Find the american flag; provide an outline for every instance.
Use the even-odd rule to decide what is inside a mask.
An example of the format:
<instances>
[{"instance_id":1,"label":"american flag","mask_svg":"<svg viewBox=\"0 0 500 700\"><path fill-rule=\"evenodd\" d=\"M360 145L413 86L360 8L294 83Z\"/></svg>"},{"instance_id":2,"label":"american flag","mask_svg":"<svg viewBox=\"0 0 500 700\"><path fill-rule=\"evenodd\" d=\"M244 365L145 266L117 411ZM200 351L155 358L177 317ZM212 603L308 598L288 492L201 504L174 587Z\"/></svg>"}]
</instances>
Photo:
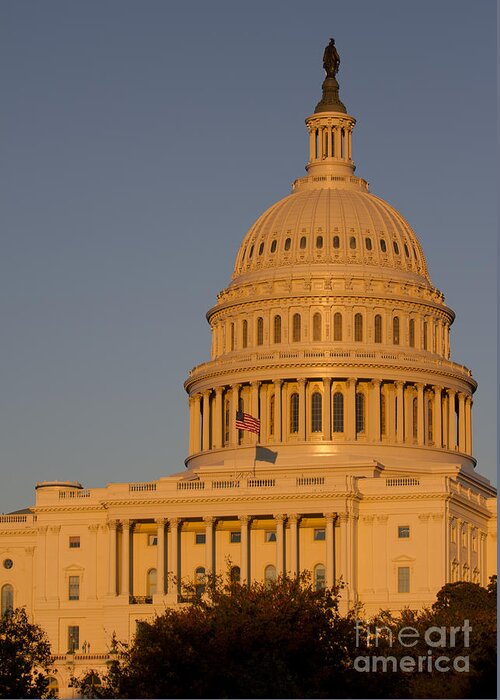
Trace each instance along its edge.
<instances>
[{"instance_id":1,"label":"american flag","mask_svg":"<svg viewBox=\"0 0 500 700\"><path fill-rule=\"evenodd\" d=\"M260 430L260 420L256 418L249 414L245 413L239 410L236 414L236 428L240 430L244 430L258 434L259 434Z\"/></svg>"}]
</instances>

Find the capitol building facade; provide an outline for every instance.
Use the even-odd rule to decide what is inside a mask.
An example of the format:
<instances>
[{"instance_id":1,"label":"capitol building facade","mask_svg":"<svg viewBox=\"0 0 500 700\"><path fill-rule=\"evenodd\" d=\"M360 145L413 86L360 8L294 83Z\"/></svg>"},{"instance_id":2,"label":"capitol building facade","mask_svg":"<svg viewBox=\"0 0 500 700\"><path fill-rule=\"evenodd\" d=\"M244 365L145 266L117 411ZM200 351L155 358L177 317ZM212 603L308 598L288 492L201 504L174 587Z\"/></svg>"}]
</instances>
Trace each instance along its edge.
<instances>
[{"instance_id":1,"label":"capitol building facade","mask_svg":"<svg viewBox=\"0 0 500 700\"><path fill-rule=\"evenodd\" d=\"M462 580L485 584L496 569L496 491L476 470L472 441L473 395L476 385L470 370L451 359L450 328L455 316L431 281L422 247L407 221L393 207L370 192L367 181L357 176L351 152L355 121L340 100L333 46L326 49L323 96L306 123L309 143L307 175L294 181L291 193L260 216L241 242L230 281L207 314L213 339L210 360L192 369L185 383L190 412L189 449L185 471L151 482L117 483L90 489L68 482L39 482L33 508L0 517L0 584L3 608L25 606L33 620L47 631L56 661L55 681L62 696L68 695L67 678L88 668L105 668L111 636L129 642L138 622L182 602L182 581L193 581L201 594L209 572L243 581L266 580L307 570L318 588L343 580L341 603L343 611L361 601L367 616L383 609L418 608L432 604L438 590L447 582ZM237 428L236 417L240 411L260 420L260 435Z\"/></svg>"}]
</instances>

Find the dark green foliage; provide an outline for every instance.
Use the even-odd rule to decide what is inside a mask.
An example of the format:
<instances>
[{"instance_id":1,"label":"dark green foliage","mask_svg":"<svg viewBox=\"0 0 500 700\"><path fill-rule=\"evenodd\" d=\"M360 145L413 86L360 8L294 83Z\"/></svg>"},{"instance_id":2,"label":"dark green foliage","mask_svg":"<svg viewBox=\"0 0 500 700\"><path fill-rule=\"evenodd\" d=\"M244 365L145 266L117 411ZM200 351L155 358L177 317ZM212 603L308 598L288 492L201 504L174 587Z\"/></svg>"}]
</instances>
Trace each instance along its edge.
<instances>
[{"instance_id":1,"label":"dark green foliage","mask_svg":"<svg viewBox=\"0 0 500 700\"><path fill-rule=\"evenodd\" d=\"M124 649L120 663L114 661L99 686L91 674L76 682L83 697L159 698L439 698L495 698L495 581L486 589L471 583L449 584L442 588L431 610L417 612L406 610L397 618L384 611L368 624L359 620L360 611L352 611L345 616L339 615L337 591L315 591L308 577L304 575L297 580L286 578L267 584L254 583L248 588L237 583L224 584L219 580L208 586L206 595L197 598L194 588L183 592L188 603L175 609L168 609L150 622L140 622L131 649ZM428 647L423 635L429 627L461 626L467 618L473 628L470 647L464 648L464 633L458 633L455 647L438 651L452 656L468 652L470 659L470 673L447 673L359 672L354 666L356 657L374 655L397 657L427 655ZM418 630L419 640L415 647L409 648L400 644L396 636L404 625ZM376 626L383 627L376 649L369 635Z\"/></svg>"},{"instance_id":2,"label":"dark green foliage","mask_svg":"<svg viewBox=\"0 0 500 700\"><path fill-rule=\"evenodd\" d=\"M51 654L50 645L43 630L35 624L30 623L24 609L19 608L12 611L8 611L0 618L0 698L45 698L54 696L48 690L48 674L51 664Z\"/></svg>"}]
</instances>

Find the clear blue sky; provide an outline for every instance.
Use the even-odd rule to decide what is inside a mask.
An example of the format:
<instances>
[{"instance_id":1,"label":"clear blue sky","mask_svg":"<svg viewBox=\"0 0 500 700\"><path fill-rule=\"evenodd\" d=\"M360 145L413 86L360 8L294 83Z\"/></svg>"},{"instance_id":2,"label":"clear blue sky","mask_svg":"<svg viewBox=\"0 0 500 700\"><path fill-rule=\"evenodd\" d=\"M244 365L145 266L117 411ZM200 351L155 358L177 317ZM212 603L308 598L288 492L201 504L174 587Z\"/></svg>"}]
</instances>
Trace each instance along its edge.
<instances>
[{"instance_id":1,"label":"clear blue sky","mask_svg":"<svg viewBox=\"0 0 500 700\"><path fill-rule=\"evenodd\" d=\"M303 174L309 145L303 121L320 97L322 48L333 35L342 58L339 77L342 99L358 122L353 138L357 174L369 180L372 191L395 205L412 224L424 247L433 280L457 315L452 334L452 358L470 367L479 383L474 405L474 437L480 472L493 479L496 465L496 238L495 163L496 4L493 0L313 2L175 2L127 0L18 2L6 0L0 4L1 137L0 376L0 512L32 504L34 482L47 479L73 479L95 487L112 481L149 480L182 469L187 445L188 403L182 385L190 367L209 358L210 336L204 314L229 280L236 251L247 229L265 208L288 193L291 181Z\"/></svg>"}]
</instances>

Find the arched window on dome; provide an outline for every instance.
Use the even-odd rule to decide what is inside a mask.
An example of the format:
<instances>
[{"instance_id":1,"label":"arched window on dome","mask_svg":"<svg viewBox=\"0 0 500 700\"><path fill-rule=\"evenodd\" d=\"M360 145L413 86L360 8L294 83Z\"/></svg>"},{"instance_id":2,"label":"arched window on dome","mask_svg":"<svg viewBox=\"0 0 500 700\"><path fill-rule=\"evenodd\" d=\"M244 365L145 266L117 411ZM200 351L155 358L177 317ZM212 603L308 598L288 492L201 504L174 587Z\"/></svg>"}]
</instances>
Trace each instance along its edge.
<instances>
[{"instance_id":1,"label":"arched window on dome","mask_svg":"<svg viewBox=\"0 0 500 700\"><path fill-rule=\"evenodd\" d=\"M270 397L269 408L269 435L272 436L274 435L275 409L275 394L274 394Z\"/></svg>"},{"instance_id":2,"label":"arched window on dome","mask_svg":"<svg viewBox=\"0 0 500 700\"><path fill-rule=\"evenodd\" d=\"M291 246L291 238L289 237L285 239L284 248L285 251L289 251Z\"/></svg>"},{"instance_id":3,"label":"arched window on dome","mask_svg":"<svg viewBox=\"0 0 500 700\"><path fill-rule=\"evenodd\" d=\"M355 236L351 236L349 239L349 248L354 250L355 249L356 249L357 244Z\"/></svg>"},{"instance_id":4,"label":"arched window on dome","mask_svg":"<svg viewBox=\"0 0 500 700\"><path fill-rule=\"evenodd\" d=\"M427 397L427 440L429 444L433 443L433 403L431 397Z\"/></svg>"},{"instance_id":5,"label":"arched window on dome","mask_svg":"<svg viewBox=\"0 0 500 700\"><path fill-rule=\"evenodd\" d=\"M342 341L342 315L339 311L334 314L334 341Z\"/></svg>"},{"instance_id":6,"label":"arched window on dome","mask_svg":"<svg viewBox=\"0 0 500 700\"><path fill-rule=\"evenodd\" d=\"M365 239L365 246L367 251L372 251L372 242L371 238L367 237Z\"/></svg>"},{"instance_id":7,"label":"arched window on dome","mask_svg":"<svg viewBox=\"0 0 500 700\"><path fill-rule=\"evenodd\" d=\"M344 398L342 392L335 392L333 398L333 433L344 433Z\"/></svg>"},{"instance_id":8,"label":"arched window on dome","mask_svg":"<svg viewBox=\"0 0 500 700\"><path fill-rule=\"evenodd\" d=\"M354 340L357 342L363 342L363 318L361 313L356 313L354 319Z\"/></svg>"},{"instance_id":9,"label":"arched window on dome","mask_svg":"<svg viewBox=\"0 0 500 700\"><path fill-rule=\"evenodd\" d=\"M415 321L414 319L410 319L409 324L409 346L413 348L414 346L415 348Z\"/></svg>"},{"instance_id":10,"label":"arched window on dome","mask_svg":"<svg viewBox=\"0 0 500 700\"><path fill-rule=\"evenodd\" d=\"M315 313L313 316L313 341L322 341L322 319L320 313Z\"/></svg>"},{"instance_id":11,"label":"arched window on dome","mask_svg":"<svg viewBox=\"0 0 500 700\"><path fill-rule=\"evenodd\" d=\"M405 242L404 247L405 256L408 258L410 257L410 254L409 249L407 244Z\"/></svg>"},{"instance_id":12,"label":"arched window on dome","mask_svg":"<svg viewBox=\"0 0 500 700\"><path fill-rule=\"evenodd\" d=\"M363 393L357 391L356 396L356 433L361 434L365 432L365 398Z\"/></svg>"},{"instance_id":13,"label":"arched window on dome","mask_svg":"<svg viewBox=\"0 0 500 700\"><path fill-rule=\"evenodd\" d=\"M311 399L311 431L314 433L322 433L322 395L318 392L313 392Z\"/></svg>"},{"instance_id":14,"label":"arched window on dome","mask_svg":"<svg viewBox=\"0 0 500 700\"><path fill-rule=\"evenodd\" d=\"M8 612L14 610L14 590L12 585L7 583L2 586L1 593L1 612L2 616Z\"/></svg>"},{"instance_id":15,"label":"arched window on dome","mask_svg":"<svg viewBox=\"0 0 500 700\"><path fill-rule=\"evenodd\" d=\"M195 570L195 593L197 597L201 597L205 592L205 567L197 567Z\"/></svg>"},{"instance_id":16,"label":"arched window on dome","mask_svg":"<svg viewBox=\"0 0 500 700\"><path fill-rule=\"evenodd\" d=\"M269 565L265 567L264 577L266 586L271 586L273 582L275 582L277 577L276 574L276 567L273 565Z\"/></svg>"},{"instance_id":17,"label":"arched window on dome","mask_svg":"<svg viewBox=\"0 0 500 700\"><path fill-rule=\"evenodd\" d=\"M231 323L230 328L230 347L231 351L234 351L235 347L235 327L234 323Z\"/></svg>"},{"instance_id":18,"label":"arched window on dome","mask_svg":"<svg viewBox=\"0 0 500 700\"><path fill-rule=\"evenodd\" d=\"M317 236L316 241L316 248L318 249L322 249L323 247L323 237L321 236Z\"/></svg>"},{"instance_id":19,"label":"arched window on dome","mask_svg":"<svg viewBox=\"0 0 500 700\"><path fill-rule=\"evenodd\" d=\"M316 591L322 591L326 586L326 570L324 564L317 564L314 569L314 586Z\"/></svg>"},{"instance_id":20,"label":"arched window on dome","mask_svg":"<svg viewBox=\"0 0 500 700\"><path fill-rule=\"evenodd\" d=\"M385 394L381 393L380 398L380 425L381 435L386 437L387 433L387 406Z\"/></svg>"},{"instance_id":21,"label":"arched window on dome","mask_svg":"<svg viewBox=\"0 0 500 700\"><path fill-rule=\"evenodd\" d=\"M292 321L292 342L300 342L301 338L301 315L298 313L294 313Z\"/></svg>"},{"instance_id":22,"label":"arched window on dome","mask_svg":"<svg viewBox=\"0 0 500 700\"><path fill-rule=\"evenodd\" d=\"M400 344L400 326L399 317L395 316L393 319L393 344L398 345Z\"/></svg>"},{"instance_id":23,"label":"arched window on dome","mask_svg":"<svg viewBox=\"0 0 500 700\"><path fill-rule=\"evenodd\" d=\"M247 320L244 320L242 326L242 346L243 348L247 348L248 344L248 324Z\"/></svg>"},{"instance_id":24,"label":"arched window on dome","mask_svg":"<svg viewBox=\"0 0 500 700\"><path fill-rule=\"evenodd\" d=\"M427 321L424 321L423 326L423 349L426 350L428 349L428 325Z\"/></svg>"},{"instance_id":25,"label":"arched window on dome","mask_svg":"<svg viewBox=\"0 0 500 700\"><path fill-rule=\"evenodd\" d=\"M418 399L415 397L412 402L412 436L414 441L416 442L418 437Z\"/></svg>"},{"instance_id":26,"label":"arched window on dome","mask_svg":"<svg viewBox=\"0 0 500 700\"><path fill-rule=\"evenodd\" d=\"M264 249L264 242L261 242L260 244L258 253L260 257L263 253Z\"/></svg>"},{"instance_id":27,"label":"arched window on dome","mask_svg":"<svg viewBox=\"0 0 500 700\"><path fill-rule=\"evenodd\" d=\"M399 255L400 253L398 243L395 241L393 241L394 254Z\"/></svg>"},{"instance_id":28,"label":"arched window on dome","mask_svg":"<svg viewBox=\"0 0 500 700\"><path fill-rule=\"evenodd\" d=\"M146 590L146 595L151 598L157 591L157 572L156 568L152 568L147 571Z\"/></svg>"},{"instance_id":29,"label":"arched window on dome","mask_svg":"<svg viewBox=\"0 0 500 700\"><path fill-rule=\"evenodd\" d=\"M300 239L299 246L301 250L304 250L306 248L307 244L307 238L304 236L303 235Z\"/></svg>"},{"instance_id":30,"label":"arched window on dome","mask_svg":"<svg viewBox=\"0 0 500 700\"><path fill-rule=\"evenodd\" d=\"M387 252L387 248L385 239L381 238L379 242L380 243L380 247L382 252L385 253Z\"/></svg>"},{"instance_id":31,"label":"arched window on dome","mask_svg":"<svg viewBox=\"0 0 500 700\"><path fill-rule=\"evenodd\" d=\"M374 342L377 343L382 343L382 316L379 314L377 314L374 319Z\"/></svg>"},{"instance_id":32,"label":"arched window on dome","mask_svg":"<svg viewBox=\"0 0 500 700\"><path fill-rule=\"evenodd\" d=\"M333 238L333 248L335 249L339 249L340 247L340 237L337 235L336 234Z\"/></svg>"},{"instance_id":33,"label":"arched window on dome","mask_svg":"<svg viewBox=\"0 0 500 700\"><path fill-rule=\"evenodd\" d=\"M295 392L290 395L290 433L294 434L298 433L299 429L299 394Z\"/></svg>"},{"instance_id":34,"label":"arched window on dome","mask_svg":"<svg viewBox=\"0 0 500 700\"><path fill-rule=\"evenodd\" d=\"M263 345L264 339L264 322L262 317L258 317L257 322L257 345Z\"/></svg>"},{"instance_id":35,"label":"arched window on dome","mask_svg":"<svg viewBox=\"0 0 500 700\"><path fill-rule=\"evenodd\" d=\"M253 256L254 249L254 245L253 244L250 248L249 254L249 258L250 260Z\"/></svg>"},{"instance_id":36,"label":"arched window on dome","mask_svg":"<svg viewBox=\"0 0 500 700\"><path fill-rule=\"evenodd\" d=\"M275 315L274 318L273 323L274 339L274 343L276 344L280 344L281 342L281 316L279 315Z\"/></svg>"},{"instance_id":37,"label":"arched window on dome","mask_svg":"<svg viewBox=\"0 0 500 700\"><path fill-rule=\"evenodd\" d=\"M272 253L274 253L275 252L277 247L277 243L276 239L274 239L271 244L270 251Z\"/></svg>"}]
</instances>

